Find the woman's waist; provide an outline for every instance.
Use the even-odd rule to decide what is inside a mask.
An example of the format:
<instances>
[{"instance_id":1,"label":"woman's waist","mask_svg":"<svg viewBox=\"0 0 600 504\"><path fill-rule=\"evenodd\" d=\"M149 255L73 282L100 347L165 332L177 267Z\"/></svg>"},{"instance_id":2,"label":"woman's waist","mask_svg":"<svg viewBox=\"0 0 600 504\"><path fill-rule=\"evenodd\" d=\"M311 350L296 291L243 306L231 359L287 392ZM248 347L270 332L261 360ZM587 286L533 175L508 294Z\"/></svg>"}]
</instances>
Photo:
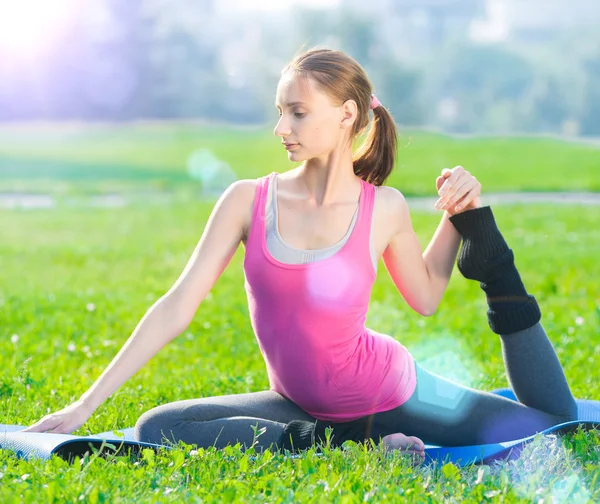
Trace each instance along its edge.
<instances>
[{"instance_id":1,"label":"woman's waist","mask_svg":"<svg viewBox=\"0 0 600 504\"><path fill-rule=\"evenodd\" d=\"M326 386L330 385L339 388L353 388L356 384L356 380L365 380L378 384L388 381L392 382L401 381L413 359L407 349L398 341L388 336L370 332L367 328L349 339L335 343L331 341L298 340L298 344L280 341L270 345L261 342L261 350L272 371L282 383L290 383L297 380L312 381Z\"/></svg>"},{"instance_id":2,"label":"woman's waist","mask_svg":"<svg viewBox=\"0 0 600 504\"><path fill-rule=\"evenodd\" d=\"M251 323L257 338L261 344L272 351L285 350L290 347L295 351L311 353L316 352L337 356L341 353L346 356L353 351L367 332L365 325L366 316L359 314L348 314L344 316L308 314L296 311L287 312L264 310L256 310L250 314Z\"/></svg>"},{"instance_id":3,"label":"woman's waist","mask_svg":"<svg viewBox=\"0 0 600 504\"><path fill-rule=\"evenodd\" d=\"M398 401L405 401L414 387L414 362L411 355L399 343L396 352L388 352L370 361L360 351L355 353L355 357L339 367L313 367L304 365L301 361L297 364L280 368L269 366L269 375L272 389L283 394L306 411L316 417L333 419L335 415L359 415L366 411L371 412L383 410L397 405Z\"/></svg>"}]
</instances>

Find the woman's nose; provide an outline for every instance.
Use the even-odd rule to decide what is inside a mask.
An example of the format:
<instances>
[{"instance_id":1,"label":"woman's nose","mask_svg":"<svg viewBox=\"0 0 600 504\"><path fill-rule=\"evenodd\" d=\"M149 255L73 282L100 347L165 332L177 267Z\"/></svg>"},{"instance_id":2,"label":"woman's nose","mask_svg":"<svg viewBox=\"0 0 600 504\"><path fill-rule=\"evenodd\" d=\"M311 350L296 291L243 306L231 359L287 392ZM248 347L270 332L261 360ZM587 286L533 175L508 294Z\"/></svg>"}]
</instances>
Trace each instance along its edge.
<instances>
[{"instance_id":1,"label":"woman's nose","mask_svg":"<svg viewBox=\"0 0 600 504\"><path fill-rule=\"evenodd\" d=\"M274 129L274 135L280 137L282 137L289 136L290 132L290 130L289 123L285 120L283 116L281 116Z\"/></svg>"}]
</instances>

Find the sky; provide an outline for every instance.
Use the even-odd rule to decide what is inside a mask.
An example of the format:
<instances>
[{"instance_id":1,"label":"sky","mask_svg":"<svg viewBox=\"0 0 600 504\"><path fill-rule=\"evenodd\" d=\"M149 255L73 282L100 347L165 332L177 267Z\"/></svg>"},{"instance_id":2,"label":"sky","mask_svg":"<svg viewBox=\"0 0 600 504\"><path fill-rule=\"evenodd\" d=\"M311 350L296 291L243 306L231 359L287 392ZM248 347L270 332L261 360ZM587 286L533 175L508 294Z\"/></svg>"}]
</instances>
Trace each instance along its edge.
<instances>
[{"instance_id":1,"label":"sky","mask_svg":"<svg viewBox=\"0 0 600 504\"><path fill-rule=\"evenodd\" d=\"M235 5L235 9L246 10L261 10L265 11L283 10L293 5L301 5L307 7L316 8L320 7L327 8L333 7L339 5L340 0L250 0L227 0L227 4Z\"/></svg>"},{"instance_id":2,"label":"sky","mask_svg":"<svg viewBox=\"0 0 600 504\"><path fill-rule=\"evenodd\" d=\"M0 0L0 58L3 53L17 54L21 57L39 57L52 38L60 34L65 22L76 13L78 0ZM218 3L218 7L228 12L282 12L291 7L302 6L313 8L331 8L339 5L340 0L226 0Z\"/></svg>"},{"instance_id":3,"label":"sky","mask_svg":"<svg viewBox=\"0 0 600 504\"><path fill-rule=\"evenodd\" d=\"M59 32L63 24L73 10L76 0L48 0L44 1L36 0L0 0L0 50L16 51L26 56L40 48L41 41Z\"/></svg>"}]
</instances>

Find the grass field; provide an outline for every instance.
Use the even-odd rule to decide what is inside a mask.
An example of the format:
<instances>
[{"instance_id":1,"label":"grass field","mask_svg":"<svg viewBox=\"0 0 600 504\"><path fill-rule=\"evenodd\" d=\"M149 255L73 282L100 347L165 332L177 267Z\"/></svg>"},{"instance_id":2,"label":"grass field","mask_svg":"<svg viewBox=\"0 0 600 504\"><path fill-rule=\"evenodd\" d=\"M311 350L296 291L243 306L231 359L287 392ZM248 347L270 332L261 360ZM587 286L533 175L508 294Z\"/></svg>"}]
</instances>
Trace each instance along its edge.
<instances>
[{"instance_id":1,"label":"grass field","mask_svg":"<svg viewBox=\"0 0 600 504\"><path fill-rule=\"evenodd\" d=\"M63 191L108 192L152 187L157 189L186 190L191 186L186 166L189 156L198 149L208 149L231 166L239 178L254 177L273 171L283 171L290 168L284 148L269 129L232 130L217 126L148 124L129 124L118 126L92 126L83 128L79 125L58 128L52 125L16 128L0 127L0 190L20 188L52 192ZM600 149L592 145L570 143L547 139L482 138L458 139L432 133L400 131L397 168L389 180L390 185L400 188L406 196L435 194L434 180L441 168L461 165L475 173L486 189L494 191L522 190L531 191L600 191ZM49 181L44 187L40 187L40 181Z\"/></svg>"},{"instance_id":2,"label":"grass field","mask_svg":"<svg viewBox=\"0 0 600 504\"><path fill-rule=\"evenodd\" d=\"M123 344L151 304L169 288L180 273L201 234L213 203L177 197L168 207L139 203L122 208L87 208L20 211L0 209L0 423L28 424L78 398L93 382ZM157 456L146 455L140 460L92 458L70 465L58 459L47 462L17 460L12 454L0 451L0 502L141 502L149 501L172 502L382 502L459 502L596 502L600 500L600 436L596 433L579 433L560 439L540 439L517 461L499 465L459 469L451 465L415 469L400 454L389 456L351 444L346 450L327 450L322 458L309 451L302 459L286 460L281 455L244 453L233 447L224 451L190 449ZM229 162L241 179L289 168L284 151L266 133L157 126L124 126L113 132L104 129L43 131L39 128L0 132L0 189L23 187L44 193L66 184L69 191L128 190L142 186L186 191L191 184L182 164L195 148L207 147ZM600 207L525 205L495 208L497 219L515 253L527 287L540 301L544 324L559 354L575 396L600 400L600 293L599 288ZM201 307L190 327L102 405L78 433L85 434L132 426L141 413L161 403L185 398L256 391L268 388L266 372L248 319L240 250ZM415 134L409 146L401 149L399 168L390 182L410 194L428 194L441 167L462 164L477 175L487 191L524 190L600 190L600 151L587 146L540 140L455 140L435 135ZM487 328L484 297L476 284L455 273L437 314L425 319L407 308L381 264L368 315L368 326L401 340L425 367L484 390L506 386L498 338ZM413 223L424 247L440 219L436 214L413 212Z\"/></svg>"}]
</instances>

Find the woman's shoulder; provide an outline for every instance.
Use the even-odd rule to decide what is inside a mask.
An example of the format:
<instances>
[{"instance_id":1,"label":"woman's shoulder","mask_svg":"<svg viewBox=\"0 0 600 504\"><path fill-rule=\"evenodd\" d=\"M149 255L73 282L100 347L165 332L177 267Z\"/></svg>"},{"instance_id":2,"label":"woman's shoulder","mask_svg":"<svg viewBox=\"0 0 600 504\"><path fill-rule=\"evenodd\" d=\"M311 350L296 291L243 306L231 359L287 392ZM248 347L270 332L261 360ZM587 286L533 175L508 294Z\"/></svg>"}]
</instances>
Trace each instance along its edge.
<instances>
[{"instance_id":1,"label":"woman's shoulder","mask_svg":"<svg viewBox=\"0 0 600 504\"><path fill-rule=\"evenodd\" d=\"M253 194L260 183L263 177L255 179L241 179L234 182L229 186L228 190L234 193L238 196L248 195Z\"/></svg>"},{"instance_id":2,"label":"woman's shoulder","mask_svg":"<svg viewBox=\"0 0 600 504\"><path fill-rule=\"evenodd\" d=\"M378 186L376 190L377 198L377 204L388 213L395 214L402 213L408 210L408 206L405 198L401 191L391 186Z\"/></svg>"},{"instance_id":3,"label":"woman's shoulder","mask_svg":"<svg viewBox=\"0 0 600 504\"><path fill-rule=\"evenodd\" d=\"M269 178L272 174L266 175L251 179L252 178L238 180L232 183L227 190L239 197L250 197L253 199L258 186L264 183L265 179Z\"/></svg>"},{"instance_id":4,"label":"woman's shoulder","mask_svg":"<svg viewBox=\"0 0 600 504\"><path fill-rule=\"evenodd\" d=\"M251 223L253 212L255 197L259 186L265 177L260 177L255 179L241 179L231 183L222 196L223 204L229 206L241 218L244 231L248 230Z\"/></svg>"},{"instance_id":5,"label":"woman's shoulder","mask_svg":"<svg viewBox=\"0 0 600 504\"><path fill-rule=\"evenodd\" d=\"M251 206L254 200L257 188L261 182L261 178L255 179L241 179L234 182L228 187L223 195L224 198L237 206L244 207Z\"/></svg>"},{"instance_id":6,"label":"woman's shoulder","mask_svg":"<svg viewBox=\"0 0 600 504\"><path fill-rule=\"evenodd\" d=\"M229 192L231 197L237 200L242 204L250 202L251 203L253 202L258 188L260 185L264 184L267 179L273 176L275 172L252 179L241 179L234 182L229 186L226 192Z\"/></svg>"},{"instance_id":7,"label":"woman's shoulder","mask_svg":"<svg viewBox=\"0 0 600 504\"><path fill-rule=\"evenodd\" d=\"M406 222L410 219L408 205L404 196L401 191L393 187L387 186L378 186L374 213L374 219L376 223L380 223L381 226L393 234L395 234L406 226Z\"/></svg>"}]
</instances>

